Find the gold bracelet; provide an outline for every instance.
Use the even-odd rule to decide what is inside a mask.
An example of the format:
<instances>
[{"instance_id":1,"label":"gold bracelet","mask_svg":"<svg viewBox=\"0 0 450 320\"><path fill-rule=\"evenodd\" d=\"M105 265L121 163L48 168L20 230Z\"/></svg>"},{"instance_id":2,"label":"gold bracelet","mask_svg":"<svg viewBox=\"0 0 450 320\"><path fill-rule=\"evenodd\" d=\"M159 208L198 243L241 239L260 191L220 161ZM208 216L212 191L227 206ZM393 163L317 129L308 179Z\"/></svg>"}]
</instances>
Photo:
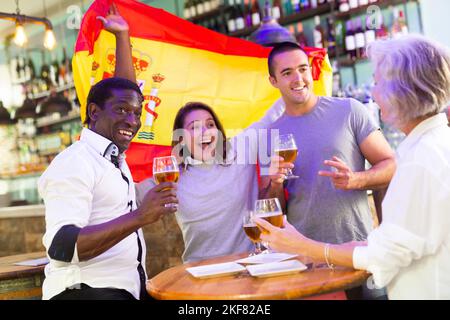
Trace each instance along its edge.
<instances>
[{"instance_id":1,"label":"gold bracelet","mask_svg":"<svg viewBox=\"0 0 450 320\"><path fill-rule=\"evenodd\" d=\"M325 243L324 252L325 260L328 267L329 268L334 270L335 266L334 264L330 263L331 260L329 256L329 249L330 245L328 242L326 245Z\"/></svg>"}]
</instances>

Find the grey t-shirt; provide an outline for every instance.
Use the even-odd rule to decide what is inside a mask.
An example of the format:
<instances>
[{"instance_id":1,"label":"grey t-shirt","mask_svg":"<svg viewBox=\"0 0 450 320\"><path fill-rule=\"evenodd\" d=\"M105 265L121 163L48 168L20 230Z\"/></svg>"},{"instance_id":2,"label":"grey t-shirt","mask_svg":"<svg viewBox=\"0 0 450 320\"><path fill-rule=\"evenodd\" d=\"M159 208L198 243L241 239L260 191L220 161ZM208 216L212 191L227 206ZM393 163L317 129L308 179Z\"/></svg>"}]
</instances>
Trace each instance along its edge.
<instances>
[{"instance_id":1,"label":"grey t-shirt","mask_svg":"<svg viewBox=\"0 0 450 320\"><path fill-rule=\"evenodd\" d=\"M244 214L252 208L258 192L256 165L242 165L234 163L229 165L209 165L203 164L190 166L182 172L178 182L177 197L179 201L178 211L174 214L182 232L185 248L182 258L184 262L189 262L236 253L251 251L254 246L244 233L242 219ZM155 185L153 179L148 179L136 186L138 203L139 204L146 192Z\"/></svg>"},{"instance_id":2,"label":"grey t-shirt","mask_svg":"<svg viewBox=\"0 0 450 320\"><path fill-rule=\"evenodd\" d=\"M319 176L317 171L324 170L330 171L331 167L324 165L324 160L331 159L334 155L340 158L354 171L364 171L365 159L360 150L359 146L367 136L378 128L363 105L356 100L326 97L320 97L318 103L310 113L300 116L290 116L285 114L272 124L270 128L279 130L279 134L293 133L298 149L298 154L293 171L299 178L285 181L288 192L288 221L306 236L315 240L331 243L339 243L365 240L372 227L372 221L366 191L354 190L341 190L335 188L330 178ZM266 171L262 165L262 172Z\"/></svg>"}]
</instances>

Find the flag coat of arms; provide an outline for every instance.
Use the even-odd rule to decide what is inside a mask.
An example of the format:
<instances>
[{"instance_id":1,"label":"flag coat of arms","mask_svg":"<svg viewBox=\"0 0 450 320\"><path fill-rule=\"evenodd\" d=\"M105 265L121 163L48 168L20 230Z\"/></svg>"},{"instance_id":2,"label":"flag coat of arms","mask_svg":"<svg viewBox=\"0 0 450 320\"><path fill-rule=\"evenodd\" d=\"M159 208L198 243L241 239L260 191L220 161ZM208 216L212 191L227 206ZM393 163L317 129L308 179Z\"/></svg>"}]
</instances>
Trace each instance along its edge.
<instances>
[{"instance_id":1,"label":"flag coat of arms","mask_svg":"<svg viewBox=\"0 0 450 320\"><path fill-rule=\"evenodd\" d=\"M132 0L113 0L120 13L128 23L132 50L133 65L138 83L145 97L141 128L127 151L127 160L136 183L151 175L152 159L157 156L170 154L173 121L178 110L188 101L201 101L211 106L216 112L226 131L236 132L259 120L280 96L279 92L269 84L267 60L270 49L248 41L227 36L196 25L167 12ZM72 63L76 90L81 106L81 117L83 122L86 115L86 100L91 86L102 79L113 76L115 68L115 36L104 30L102 23L96 16L106 16L112 0L95 0L84 16L75 47L75 52ZM331 95L332 72L325 49L305 48L312 65L315 93L319 95Z\"/></svg>"}]
</instances>

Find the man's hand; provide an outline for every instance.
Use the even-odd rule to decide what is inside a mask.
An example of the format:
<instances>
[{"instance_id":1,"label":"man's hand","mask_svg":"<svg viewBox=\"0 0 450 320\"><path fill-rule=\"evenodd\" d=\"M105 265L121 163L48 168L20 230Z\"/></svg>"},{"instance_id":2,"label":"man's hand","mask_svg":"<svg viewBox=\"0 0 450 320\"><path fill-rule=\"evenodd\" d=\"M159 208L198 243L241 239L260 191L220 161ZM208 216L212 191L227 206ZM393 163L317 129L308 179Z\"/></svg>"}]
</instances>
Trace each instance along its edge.
<instances>
[{"instance_id":1,"label":"man's hand","mask_svg":"<svg viewBox=\"0 0 450 320\"><path fill-rule=\"evenodd\" d=\"M178 208L170 207L171 206L166 207L165 204L177 204L178 200L176 197L176 192L177 184L170 182L166 182L158 185L148 191L143 200L137 211L139 215L143 220L143 224L149 224L157 221L162 215L176 212Z\"/></svg>"},{"instance_id":2,"label":"man's hand","mask_svg":"<svg viewBox=\"0 0 450 320\"><path fill-rule=\"evenodd\" d=\"M287 169L293 169L294 165L293 164L288 162L284 162L284 159L279 156L275 155L271 157L271 162L269 170L269 175L272 183L279 184L283 184L284 181L286 177L287 171Z\"/></svg>"},{"instance_id":3,"label":"man's hand","mask_svg":"<svg viewBox=\"0 0 450 320\"><path fill-rule=\"evenodd\" d=\"M321 176L331 177L333 185L338 189L346 190L359 189L357 178L357 174L351 170L345 162L339 158L333 155L332 160L325 160L324 164L336 169L338 171L320 171L317 173Z\"/></svg>"},{"instance_id":4,"label":"man's hand","mask_svg":"<svg viewBox=\"0 0 450 320\"><path fill-rule=\"evenodd\" d=\"M127 23L123 17L120 14L115 4L114 3L110 6L107 17L97 16L96 18L101 21L102 21L105 29L106 30L116 35L124 33L128 33L129 29L129 27Z\"/></svg>"}]
</instances>

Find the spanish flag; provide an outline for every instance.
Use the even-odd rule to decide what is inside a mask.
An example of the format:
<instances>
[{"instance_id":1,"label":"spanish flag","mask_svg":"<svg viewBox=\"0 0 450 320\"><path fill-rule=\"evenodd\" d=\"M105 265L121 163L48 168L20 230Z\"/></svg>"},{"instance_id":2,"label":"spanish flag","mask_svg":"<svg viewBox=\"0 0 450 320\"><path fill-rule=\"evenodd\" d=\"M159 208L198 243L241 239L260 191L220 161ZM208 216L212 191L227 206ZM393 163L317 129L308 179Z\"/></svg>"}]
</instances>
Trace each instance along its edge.
<instances>
[{"instance_id":1,"label":"spanish flag","mask_svg":"<svg viewBox=\"0 0 450 320\"><path fill-rule=\"evenodd\" d=\"M113 0L119 11L129 25L132 48L133 62L138 82L145 97L141 129L131 144L127 152L127 160L136 183L151 176L152 159L157 156L170 154L173 121L178 110L188 101L200 101L210 105L216 111L226 131L234 133L259 120L281 95L269 84L267 59L270 49L245 40L226 36L194 24L160 9L154 8L133 0ZM91 85L103 79L114 75L115 63L115 36L104 30L101 21L97 20L96 16L106 16L112 0L95 0L84 16L75 47L75 52L72 63L76 89L81 106L81 117L84 122L86 110L86 101ZM313 66L314 88L317 95L330 95L332 71L324 49L306 48Z\"/></svg>"}]
</instances>

